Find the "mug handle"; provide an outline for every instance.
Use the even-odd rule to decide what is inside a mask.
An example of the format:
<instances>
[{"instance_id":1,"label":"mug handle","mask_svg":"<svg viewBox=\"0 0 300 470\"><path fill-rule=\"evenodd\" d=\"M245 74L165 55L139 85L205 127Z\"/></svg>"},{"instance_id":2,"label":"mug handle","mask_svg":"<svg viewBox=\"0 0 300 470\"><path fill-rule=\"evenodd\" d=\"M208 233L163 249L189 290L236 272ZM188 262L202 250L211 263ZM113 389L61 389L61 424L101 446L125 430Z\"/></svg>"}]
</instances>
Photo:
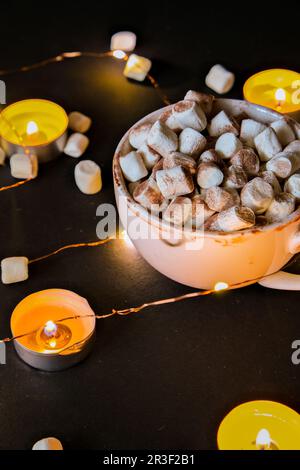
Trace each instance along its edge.
<instances>
[{"instance_id":1,"label":"mug handle","mask_svg":"<svg viewBox=\"0 0 300 470\"><path fill-rule=\"evenodd\" d=\"M300 274L296 274L288 273L283 271L279 271L262 279L257 283L265 287L273 289L285 290L289 290L300 291ZM300 252L300 229L292 236L292 237L289 243L288 249L291 254L296 254Z\"/></svg>"}]
</instances>

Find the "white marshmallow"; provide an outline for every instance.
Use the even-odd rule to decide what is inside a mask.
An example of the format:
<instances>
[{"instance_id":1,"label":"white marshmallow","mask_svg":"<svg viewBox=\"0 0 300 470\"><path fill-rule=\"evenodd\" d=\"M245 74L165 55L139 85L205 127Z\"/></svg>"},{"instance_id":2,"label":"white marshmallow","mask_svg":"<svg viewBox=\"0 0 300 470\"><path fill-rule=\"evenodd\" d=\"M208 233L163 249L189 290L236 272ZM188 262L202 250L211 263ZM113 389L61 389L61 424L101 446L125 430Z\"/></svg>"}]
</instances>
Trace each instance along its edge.
<instances>
[{"instance_id":1,"label":"white marshmallow","mask_svg":"<svg viewBox=\"0 0 300 470\"><path fill-rule=\"evenodd\" d=\"M13 154L10 159L10 166L11 174L14 178L21 179L28 179L35 178L38 173L38 163L37 156L33 154Z\"/></svg>"},{"instance_id":2,"label":"white marshmallow","mask_svg":"<svg viewBox=\"0 0 300 470\"><path fill-rule=\"evenodd\" d=\"M231 165L226 170L224 183L224 187L234 189L241 189L247 182L248 181L247 174L243 168L241 166Z\"/></svg>"},{"instance_id":3,"label":"white marshmallow","mask_svg":"<svg viewBox=\"0 0 300 470\"><path fill-rule=\"evenodd\" d=\"M136 37L135 33L128 31L122 31L115 33L111 38L110 49L113 50L120 50L128 52L134 50L136 46Z\"/></svg>"},{"instance_id":4,"label":"white marshmallow","mask_svg":"<svg viewBox=\"0 0 300 470\"><path fill-rule=\"evenodd\" d=\"M156 178L157 184L161 192L165 198L170 199L178 196L182 196L191 193L194 189L194 185L192 177L189 171L184 168L180 166L175 167L170 169L162 170L158 170L156 173Z\"/></svg>"},{"instance_id":5,"label":"white marshmallow","mask_svg":"<svg viewBox=\"0 0 300 470\"><path fill-rule=\"evenodd\" d=\"M230 162L233 166L234 165L242 167L247 174L253 176L253 175L257 175L260 169L260 162L258 157L255 152L252 148L242 148L244 149L240 149L231 159Z\"/></svg>"},{"instance_id":6,"label":"white marshmallow","mask_svg":"<svg viewBox=\"0 0 300 470\"><path fill-rule=\"evenodd\" d=\"M153 124L149 123L144 123L146 124L141 124L137 126L136 126L130 131L129 136L129 141L132 147L136 148L134 149L138 149L141 147L147 142L147 138Z\"/></svg>"},{"instance_id":7,"label":"white marshmallow","mask_svg":"<svg viewBox=\"0 0 300 470\"><path fill-rule=\"evenodd\" d=\"M290 193L296 198L296 202L299 203L300 201L300 174L298 173L296 173L289 177L284 186L284 191Z\"/></svg>"},{"instance_id":8,"label":"white marshmallow","mask_svg":"<svg viewBox=\"0 0 300 470\"><path fill-rule=\"evenodd\" d=\"M284 118L283 118L276 121L271 124L271 127L275 132L279 140L283 147L287 146L290 143L295 140L295 134L292 128L286 121Z\"/></svg>"},{"instance_id":9,"label":"white marshmallow","mask_svg":"<svg viewBox=\"0 0 300 470\"><path fill-rule=\"evenodd\" d=\"M0 165L4 165L6 157L6 155L3 149L0 146Z\"/></svg>"},{"instance_id":10,"label":"white marshmallow","mask_svg":"<svg viewBox=\"0 0 300 470\"><path fill-rule=\"evenodd\" d=\"M292 142L284 149L284 151L296 153L300 156L300 140L296 140Z\"/></svg>"},{"instance_id":11,"label":"white marshmallow","mask_svg":"<svg viewBox=\"0 0 300 470\"><path fill-rule=\"evenodd\" d=\"M219 137L217 141L215 146L215 150L220 154L223 159L229 159L235 155L242 147L242 143L241 142L233 133L227 132Z\"/></svg>"},{"instance_id":12,"label":"white marshmallow","mask_svg":"<svg viewBox=\"0 0 300 470\"><path fill-rule=\"evenodd\" d=\"M155 214L159 213L164 207L164 199L154 178L150 176L147 180L139 184L134 190L133 194L133 198L140 204L147 209L151 211Z\"/></svg>"},{"instance_id":13,"label":"white marshmallow","mask_svg":"<svg viewBox=\"0 0 300 470\"><path fill-rule=\"evenodd\" d=\"M220 94L224 94L231 90L235 81L235 77L233 73L227 70L220 64L215 64L210 70L205 79L205 82L208 87Z\"/></svg>"},{"instance_id":14,"label":"white marshmallow","mask_svg":"<svg viewBox=\"0 0 300 470\"><path fill-rule=\"evenodd\" d=\"M255 148L255 144L254 140L257 135L264 131L267 127L267 126L259 122L252 119L244 119L241 124L240 137L241 141L247 145L253 148Z\"/></svg>"},{"instance_id":15,"label":"white marshmallow","mask_svg":"<svg viewBox=\"0 0 300 470\"><path fill-rule=\"evenodd\" d=\"M206 203L203 196L201 195L195 195L192 199L192 211L190 219L190 223L193 227L198 228L200 228L205 222L208 219L214 214L214 211L209 208Z\"/></svg>"},{"instance_id":16,"label":"white marshmallow","mask_svg":"<svg viewBox=\"0 0 300 470\"><path fill-rule=\"evenodd\" d=\"M214 96L209 94L205 94L197 91L189 90L186 94L183 100L187 100L194 101L200 105L203 110L206 114L210 114L211 113L214 99Z\"/></svg>"},{"instance_id":17,"label":"white marshmallow","mask_svg":"<svg viewBox=\"0 0 300 470\"><path fill-rule=\"evenodd\" d=\"M1 267L2 283L7 284L15 283L27 280L28 278L28 257L10 257L8 258L2 259L1 263Z\"/></svg>"},{"instance_id":18,"label":"white marshmallow","mask_svg":"<svg viewBox=\"0 0 300 470\"><path fill-rule=\"evenodd\" d=\"M167 125L160 121L156 121L153 125L148 135L147 142L150 147L164 157L165 157L171 152L177 150L178 146L178 138L176 134L172 130L167 127Z\"/></svg>"},{"instance_id":19,"label":"white marshmallow","mask_svg":"<svg viewBox=\"0 0 300 470\"><path fill-rule=\"evenodd\" d=\"M223 134L229 132L234 134L237 135L239 134L239 127L237 123L232 119L229 118L225 112L226 111L220 111L211 121L209 125L207 127L209 135L213 137L218 137Z\"/></svg>"},{"instance_id":20,"label":"white marshmallow","mask_svg":"<svg viewBox=\"0 0 300 470\"><path fill-rule=\"evenodd\" d=\"M179 151L185 154L192 156L196 158L204 149L206 145L206 138L200 133L191 128L186 128L179 134Z\"/></svg>"},{"instance_id":21,"label":"white marshmallow","mask_svg":"<svg viewBox=\"0 0 300 470\"><path fill-rule=\"evenodd\" d=\"M267 161L269 160L282 150L282 146L278 139L276 134L274 130L269 127L259 134L254 138L255 145L261 160L263 161Z\"/></svg>"},{"instance_id":22,"label":"white marshmallow","mask_svg":"<svg viewBox=\"0 0 300 470\"><path fill-rule=\"evenodd\" d=\"M209 188L213 186L218 186L222 183L224 176L222 172L219 168L218 166L213 163L200 163L197 174L197 182L200 187L201 188L205 189Z\"/></svg>"},{"instance_id":23,"label":"white marshmallow","mask_svg":"<svg viewBox=\"0 0 300 470\"><path fill-rule=\"evenodd\" d=\"M192 211L192 202L190 198L184 197L177 197L173 199L162 215L163 219L176 225L182 225L190 218Z\"/></svg>"},{"instance_id":24,"label":"white marshmallow","mask_svg":"<svg viewBox=\"0 0 300 470\"><path fill-rule=\"evenodd\" d=\"M267 162L266 169L274 172L277 177L282 178L287 178L300 169L300 155L296 153L284 151L277 154L277 155Z\"/></svg>"},{"instance_id":25,"label":"white marshmallow","mask_svg":"<svg viewBox=\"0 0 300 470\"><path fill-rule=\"evenodd\" d=\"M184 129L187 128L191 128L199 132L205 129L207 124L207 120L205 115L201 107L196 102L187 100L176 103L173 107L173 113L176 119Z\"/></svg>"},{"instance_id":26,"label":"white marshmallow","mask_svg":"<svg viewBox=\"0 0 300 470\"><path fill-rule=\"evenodd\" d=\"M92 121L89 117L79 112L75 111L70 113L68 117L69 119L69 128L76 132L83 133L87 132L89 129L91 125Z\"/></svg>"},{"instance_id":27,"label":"white marshmallow","mask_svg":"<svg viewBox=\"0 0 300 470\"><path fill-rule=\"evenodd\" d=\"M177 133L178 132L180 132L183 128L179 122L177 121L175 116L172 111L173 110L167 110L169 111L165 111L160 115L159 120L164 123L172 130Z\"/></svg>"},{"instance_id":28,"label":"white marshmallow","mask_svg":"<svg viewBox=\"0 0 300 470\"><path fill-rule=\"evenodd\" d=\"M119 161L124 177L130 182L134 182L139 180L147 176L148 172L143 161L142 157L136 151L132 151L126 155L120 157Z\"/></svg>"},{"instance_id":29,"label":"white marshmallow","mask_svg":"<svg viewBox=\"0 0 300 470\"><path fill-rule=\"evenodd\" d=\"M205 201L210 209L217 212L221 212L228 209L233 206L239 205L240 201L238 192L234 189L230 189L219 187L212 187L207 189L205 196Z\"/></svg>"},{"instance_id":30,"label":"white marshmallow","mask_svg":"<svg viewBox=\"0 0 300 470\"><path fill-rule=\"evenodd\" d=\"M33 445L32 450L39 450L37 451L45 450L62 451L63 449L61 442L57 439L53 437L47 437L49 438L45 438L38 441Z\"/></svg>"},{"instance_id":31,"label":"white marshmallow","mask_svg":"<svg viewBox=\"0 0 300 470\"><path fill-rule=\"evenodd\" d=\"M160 160L161 156L147 145L145 142L139 149L138 148L137 154L141 156L145 165L146 169L151 170L156 164Z\"/></svg>"},{"instance_id":32,"label":"white marshmallow","mask_svg":"<svg viewBox=\"0 0 300 470\"><path fill-rule=\"evenodd\" d=\"M204 163L215 163L219 165L222 163L222 159L221 158L218 154L215 149L210 149L205 151L200 155L199 159L199 163L203 162Z\"/></svg>"},{"instance_id":33,"label":"white marshmallow","mask_svg":"<svg viewBox=\"0 0 300 470\"><path fill-rule=\"evenodd\" d=\"M89 140L88 137L78 132L77 132L73 134L69 137L69 138L64 149L65 154L74 158L78 158L81 157L87 148L89 144Z\"/></svg>"},{"instance_id":34,"label":"white marshmallow","mask_svg":"<svg viewBox=\"0 0 300 470\"><path fill-rule=\"evenodd\" d=\"M167 169L176 167L177 166L181 166L187 169L191 174L195 174L197 165L195 160L190 156L179 152L171 152L168 156L163 159L163 169Z\"/></svg>"},{"instance_id":35,"label":"white marshmallow","mask_svg":"<svg viewBox=\"0 0 300 470\"><path fill-rule=\"evenodd\" d=\"M262 171L259 175L261 178L272 186L275 194L281 193L282 191L281 186L275 174L271 171Z\"/></svg>"},{"instance_id":36,"label":"white marshmallow","mask_svg":"<svg viewBox=\"0 0 300 470\"><path fill-rule=\"evenodd\" d=\"M125 77L133 79L137 81L144 81L147 75L151 68L152 64L151 60L148 59L144 57L136 55L137 54L131 54L128 59L125 67L123 73Z\"/></svg>"},{"instance_id":37,"label":"white marshmallow","mask_svg":"<svg viewBox=\"0 0 300 470\"><path fill-rule=\"evenodd\" d=\"M82 193L89 195L98 193L102 189L101 170L99 166L94 162L90 160L83 160L78 163L75 167L74 175L76 184Z\"/></svg>"},{"instance_id":38,"label":"white marshmallow","mask_svg":"<svg viewBox=\"0 0 300 470\"><path fill-rule=\"evenodd\" d=\"M271 203L274 196L274 192L272 186L261 178L257 177L247 183L243 188L241 192L241 199L242 205L249 208L253 210L255 214L261 214L265 212L268 208Z\"/></svg>"},{"instance_id":39,"label":"white marshmallow","mask_svg":"<svg viewBox=\"0 0 300 470\"><path fill-rule=\"evenodd\" d=\"M243 207L235 206L219 213L216 220L219 229L225 232L229 232L238 230L242 230L254 226L255 222L255 215L253 211L247 207Z\"/></svg>"},{"instance_id":40,"label":"white marshmallow","mask_svg":"<svg viewBox=\"0 0 300 470\"><path fill-rule=\"evenodd\" d=\"M270 223L271 223L283 220L295 210L295 197L291 194L283 192L275 196L268 208L265 215Z\"/></svg>"}]
</instances>

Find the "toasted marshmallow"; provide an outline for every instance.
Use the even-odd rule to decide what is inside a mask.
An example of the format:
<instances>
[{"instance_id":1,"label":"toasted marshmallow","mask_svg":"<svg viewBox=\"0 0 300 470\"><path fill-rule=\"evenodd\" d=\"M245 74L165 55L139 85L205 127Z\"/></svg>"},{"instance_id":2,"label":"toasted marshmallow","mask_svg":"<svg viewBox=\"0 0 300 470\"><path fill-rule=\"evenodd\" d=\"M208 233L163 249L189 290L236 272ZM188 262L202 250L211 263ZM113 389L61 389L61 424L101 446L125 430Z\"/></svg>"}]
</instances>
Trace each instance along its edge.
<instances>
[{"instance_id":1,"label":"toasted marshmallow","mask_svg":"<svg viewBox=\"0 0 300 470\"><path fill-rule=\"evenodd\" d=\"M194 185L192 177L189 171L184 168L179 166L173 168L165 170L160 170L156 172L156 180L159 188L164 197L168 199L171 199L175 197L184 195L189 194L194 190Z\"/></svg>"},{"instance_id":2,"label":"toasted marshmallow","mask_svg":"<svg viewBox=\"0 0 300 470\"><path fill-rule=\"evenodd\" d=\"M77 132L73 134L69 137L69 138L64 149L65 154L74 158L78 158L81 157L86 150L89 144L89 140L88 137L81 133Z\"/></svg>"},{"instance_id":3,"label":"toasted marshmallow","mask_svg":"<svg viewBox=\"0 0 300 470\"><path fill-rule=\"evenodd\" d=\"M228 189L219 187L212 187L208 188L205 194L205 201L209 208L216 212L221 212L239 204L240 200L237 190Z\"/></svg>"},{"instance_id":4,"label":"toasted marshmallow","mask_svg":"<svg viewBox=\"0 0 300 470\"><path fill-rule=\"evenodd\" d=\"M227 70L220 64L215 64L210 70L205 79L205 84L210 88L216 92L220 94L224 94L230 91L233 86L235 79L235 77L233 73Z\"/></svg>"},{"instance_id":5,"label":"toasted marshmallow","mask_svg":"<svg viewBox=\"0 0 300 470\"><path fill-rule=\"evenodd\" d=\"M277 222L282 220L289 216L295 209L295 197L291 194L285 192L277 194L272 201L267 210L265 215L269 222L274 223L272 222Z\"/></svg>"},{"instance_id":6,"label":"toasted marshmallow","mask_svg":"<svg viewBox=\"0 0 300 470\"><path fill-rule=\"evenodd\" d=\"M278 139L276 134L274 130L269 127L259 134L254 138L255 145L261 160L262 161L267 161L274 157L278 153L282 151L282 146Z\"/></svg>"},{"instance_id":7,"label":"toasted marshmallow","mask_svg":"<svg viewBox=\"0 0 300 470\"><path fill-rule=\"evenodd\" d=\"M206 114L210 114L211 113L214 99L214 96L209 94L205 94L197 91L189 90L186 94L184 98L184 100L194 101L200 105L203 110Z\"/></svg>"},{"instance_id":8,"label":"toasted marshmallow","mask_svg":"<svg viewBox=\"0 0 300 470\"><path fill-rule=\"evenodd\" d=\"M262 123L259 122L252 119L244 119L241 124L240 137L241 141L245 144L253 148L255 148L255 143L254 141L255 137L265 130L268 127Z\"/></svg>"},{"instance_id":9,"label":"toasted marshmallow","mask_svg":"<svg viewBox=\"0 0 300 470\"><path fill-rule=\"evenodd\" d=\"M206 145L206 138L200 133L191 128L186 128L179 134L179 151L183 153L194 157L195 158L203 151Z\"/></svg>"},{"instance_id":10,"label":"toasted marshmallow","mask_svg":"<svg viewBox=\"0 0 300 470\"><path fill-rule=\"evenodd\" d=\"M10 257L8 258L2 259L1 263L2 283L7 284L15 283L24 281L28 279L28 262L29 262L27 257Z\"/></svg>"},{"instance_id":11,"label":"toasted marshmallow","mask_svg":"<svg viewBox=\"0 0 300 470\"><path fill-rule=\"evenodd\" d=\"M176 119L184 129L187 128L191 128L195 130L200 132L205 129L207 124L207 120L205 115L201 107L195 101L184 100L177 103L173 106L173 113Z\"/></svg>"},{"instance_id":12,"label":"toasted marshmallow","mask_svg":"<svg viewBox=\"0 0 300 470\"><path fill-rule=\"evenodd\" d=\"M75 132L84 133L88 131L91 125L92 121L89 117L79 112L75 111L70 113L68 117L69 119L69 128Z\"/></svg>"},{"instance_id":13,"label":"toasted marshmallow","mask_svg":"<svg viewBox=\"0 0 300 470\"><path fill-rule=\"evenodd\" d=\"M90 160L81 160L75 167L74 173L75 179L76 184L80 191L85 194L90 195L98 193L102 188L101 169L96 163Z\"/></svg>"},{"instance_id":14,"label":"toasted marshmallow","mask_svg":"<svg viewBox=\"0 0 300 470\"><path fill-rule=\"evenodd\" d=\"M172 200L162 215L163 219L176 225L182 225L190 218L192 211L192 202L190 198L186 197L179 196Z\"/></svg>"},{"instance_id":15,"label":"toasted marshmallow","mask_svg":"<svg viewBox=\"0 0 300 470\"><path fill-rule=\"evenodd\" d=\"M299 203L300 201L300 174L298 173L296 173L289 177L284 186L284 191L290 193L296 198L296 202Z\"/></svg>"},{"instance_id":16,"label":"toasted marshmallow","mask_svg":"<svg viewBox=\"0 0 300 470\"><path fill-rule=\"evenodd\" d=\"M296 153L284 151L279 153L273 158L267 162L266 169L274 172L277 177L283 178L287 178L300 169L300 155Z\"/></svg>"},{"instance_id":17,"label":"toasted marshmallow","mask_svg":"<svg viewBox=\"0 0 300 470\"><path fill-rule=\"evenodd\" d=\"M241 142L233 133L227 132L219 137L216 143L215 148L215 149L220 155L223 159L229 159L233 157L242 147L242 143Z\"/></svg>"},{"instance_id":18,"label":"toasted marshmallow","mask_svg":"<svg viewBox=\"0 0 300 470\"><path fill-rule=\"evenodd\" d=\"M255 215L253 211L247 207L243 207L235 206L219 213L216 221L218 226L221 231L228 232L246 229L251 227L255 225Z\"/></svg>"},{"instance_id":19,"label":"toasted marshmallow","mask_svg":"<svg viewBox=\"0 0 300 470\"><path fill-rule=\"evenodd\" d=\"M146 168L143 160L141 156L135 151L133 151L124 156L120 157L119 161L124 177L130 182L134 182L139 180L147 176L148 172Z\"/></svg>"},{"instance_id":20,"label":"toasted marshmallow","mask_svg":"<svg viewBox=\"0 0 300 470\"><path fill-rule=\"evenodd\" d=\"M243 167L235 165L230 165L227 169L225 174L224 187L234 189L241 189L247 182L248 181L247 174L243 168Z\"/></svg>"},{"instance_id":21,"label":"toasted marshmallow","mask_svg":"<svg viewBox=\"0 0 300 470\"><path fill-rule=\"evenodd\" d=\"M29 179L36 178L38 173L38 163L37 156L33 154L13 154L10 159L10 166L11 174L14 178L21 179Z\"/></svg>"},{"instance_id":22,"label":"toasted marshmallow","mask_svg":"<svg viewBox=\"0 0 300 470\"><path fill-rule=\"evenodd\" d=\"M163 159L163 169L168 169L173 168L177 166L181 166L187 169L191 174L195 174L197 165L195 160L192 157L179 152L171 152L168 156Z\"/></svg>"},{"instance_id":23,"label":"toasted marshmallow","mask_svg":"<svg viewBox=\"0 0 300 470\"><path fill-rule=\"evenodd\" d=\"M140 204L147 209L153 212L154 214L159 213L164 202L164 199L161 193L155 180L151 176L147 180L139 184L134 190L133 194L133 198Z\"/></svg>"},{"instance_id":24,"label":"toasted marshmallow","mask_svg":"<svg viewBox=\"0 0 300 470\"><path fill-rule=\"evenodd\" d=\"M223 173L217 165L213 163L200 163L197 173L197 182L200 187L200 188L207 189L213 186L219 186L222 182L224 177Z\"/></svg>"},{"instance_id":25,"label":"toasted marshmallow","mask_svg":"<svg viewBox=\"0 0 300 470\"><path fill-rule=\"evenodd\" d=\"M151 170L156 164L160 160L161 156L147 145L145 142L139 149L136 153L141 156L143 160L145 167L149 170Z\"/></svg>"},{"instance_id":26,"label":"toasted marshmallow","mask_svg":"<svg viewBox=\"0 0 300 470\"><path fill-rule=\"evenodd\" d=\"M287 122L284 118L278 120L273 122L271 125L271 127L275 132L282 146L284 147L291 143L291 142L295 140L296 137L294 132L292 128Z\"/></svg>"},{"instance_id":27,"label":"toasted marshmallow","mask_svg":"<svg viewBox=\"0 0 300 470\"><path fill-rule=\"evenodd\" d=\"M149 123L145 123L135 126L129 133L129 141L132 147L136 149L138 149L144 145L147 141L147 138L153 124Z\"/></svg>"},{"instance_id":28,"label":"toasted marshmallow","mask_svg":"<svg viewBox=\"0 0 300 470\"><path fill-rule=\"evenodd\" d=\"M257 175L260 169L260 162L258 157L255 152L252 148L243 148L245 149L241 149L231 158L230 163L233 165L242 167L243 169L248 175L253 176Z\"/></svg>"},{"instance_id":29,"label":"toasted marshmallow","mask_svg":"<svg viewBox=\"0 0 300 470\"><path fill-rule=\"evenodd\" d=\"M147 143L151 148L164 157L165 157L171 152L177 150L178 146L178 138L176 134L165 124L160 121L156 121L153 125L148 135Z\"/></svg>"},{"instance_id":30,"label":"toasted marshmallow","mask_svg":"<svg viewBox=\"0 0 300 470\"><path fill-rule=\"evenodd\" d=\"M218 137L225 133L229 132L234 134L237 135L239 134L239 127L235 120L229 118L225 112L226 111L220 111L211 121L209 125L207 126L208 130L210 136L214 137Z\"/></svg>"},{"instance_id":31,"label":"toasted marshmallow","mask_svg":"<svg viewBox=\"0 0 300 470\"><path fill-rule=\"evenodd\" d=\"M253 210L255 214L261 214L265 212L268 208L274 196L274 191L271 185L258 176L245 185L241 192L241 199L242 205L249 208Z\"/></svg>"}]
</instances>

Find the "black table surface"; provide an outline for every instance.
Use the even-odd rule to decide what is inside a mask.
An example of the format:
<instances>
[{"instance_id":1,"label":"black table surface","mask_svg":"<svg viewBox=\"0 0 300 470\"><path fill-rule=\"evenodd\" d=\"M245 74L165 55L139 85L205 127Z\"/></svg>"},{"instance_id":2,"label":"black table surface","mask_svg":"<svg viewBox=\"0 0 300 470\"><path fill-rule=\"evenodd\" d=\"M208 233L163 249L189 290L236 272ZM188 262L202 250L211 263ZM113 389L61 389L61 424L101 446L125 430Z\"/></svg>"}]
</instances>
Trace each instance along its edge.
<instances>
[{"instance_id":1,"label":"black table surface","mask_svg":"<svg viewBox=\"0 0 300 470\"><path fill-rule=\"evenodd\" d=\"M96 343L92 354L76 367L57 373L35 371L20 360L11 344L7 346L7 364L0 367L0 449L30 449L37 439L53 435L60 439L66 449L216 449L216 434L220 420L236 405L249 400L265 399L283 402L300 412L300 368L291 363L291 343L300 337L299 293L270 290L255 285L218 295L151 309L135 316L98 321ZM136 52L153 60L153 73L173 102L179 99L191 88L205 91L204 78L210 66L220 62L236 74L236 84L227 97L242 98L242 83L254 72L273 67L288 68L300 71L297 29L291 18L279 18L275 8L266 14L259 10L249 12L245 3L239 18L232 11L215 6L197 8L193 3L185 2L180 12L169 2L141 2L139 7L115 3L109 7L88 2L57 6L51 3L42 10L42 3L28 1L16 6L15 2L2 6L0 36L1 58L0 69L29 64L65 51L83 50L100 52L108 49L111 33L126 29L136 31L138 41ZM122 75L123 63L110 58L102 60L79 58L28 72L5 77L8 103L26 98L39 97L56 101L68 111L79 110L93 117L93 125L89 133L91 143L85 155L100 164L103 172L103 190L95 196L85 196L76 187L72 176L77 160L66 156L40 167L39 177L28 185L1 193L0 258L22 255L34 258L65 244L96 239L96 207L103 202L114 203L111 168L114 149L125 131L142 116L162 106L162 101L151 86L126 80ZM10 316L15 305L28 294L44 289L58 287L72 290L87 298L96 313L140 304L145 301L187 293L192 289L173 282L151 268L136 251L120 240L101 247L69 251L30 267L29 281L7 286L0 284L1 313L0 318L1 338L10 335ZM1 169L1 186L12 182L8 165ZM291 269L300 272L300 264L296 262ZM290 19L292 24L284 32L282 28Z\"/></svg>"}]
</instances>

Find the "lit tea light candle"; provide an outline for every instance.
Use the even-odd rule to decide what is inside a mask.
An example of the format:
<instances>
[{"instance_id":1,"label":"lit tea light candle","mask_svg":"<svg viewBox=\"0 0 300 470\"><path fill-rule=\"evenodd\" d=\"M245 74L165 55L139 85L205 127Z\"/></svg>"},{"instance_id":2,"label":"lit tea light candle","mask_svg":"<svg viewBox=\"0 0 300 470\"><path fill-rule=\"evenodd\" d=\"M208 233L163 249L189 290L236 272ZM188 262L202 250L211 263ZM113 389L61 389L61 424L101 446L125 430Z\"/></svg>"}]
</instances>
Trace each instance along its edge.
<instances>
[{"instance_id":1,"label":"lit tea light candle","mask_svg":"<svg viewBox=\"0 0 300 470\"><path fill-rule=\"evenodd\" d=\"M252 76L245 82L243 90L244 98L248 101L263 106L268 107L283 114L288 114L295 119L300 119L300 74L294 71L283 69L270 69L258 73Z\"/></svg>"},{"instance_id":2,"label":"lit tea light candle","mask_svg":"<svg viewBox=\"0 0 300 470\"><path fill-rule=\"evenodd\" d=\"M231 411L223 420L219 428L217 437L218 447L221 450L300 450L300 415L290 408L280 403L269 401L252 401L238 406Z\"/></svg>"},{"instance_id":3,"label":"lit tea light candle","mask_svg":"<svg viewBox=\"0 0 300 470\"><path fill-rule=\"evenodd\" d=\"M216 292L228 289L229 286L228 283L224 282L217 282L214 287L214 289Z\"/></svg>"},{"instance_id":4,"label":"lit tea light candle","mask_svg":"<svg viewBox=\"0 0 300 470\"><path fill-rule=\"evenodd\" d=\"M84 359L91 349L95 333L95 315L87 301L75 293L67 290L59 289L50 289L31 294L20 302L14 310L11 319L11 328L13 336L18 338L14 340L16 350L21 359L31 366L42 370L53 371L64 369L73 365Z\"/></svg>"},{"instance_id":5,"label":"lit tea light candle","mask_svg":"<svg viewBox=\"0 0 300 470\"><path fill-rule=\"evenodd\" d=\"M47 100L39 99L29 99L14 103L4 108L0 114L0 126L1 144L6 154L10 156L17 153L28 153L37 155L40 162L48 161L58 156L63 151L67 137L68 117L64 110L57 104Z\"/></svg>"}]
</instances>

